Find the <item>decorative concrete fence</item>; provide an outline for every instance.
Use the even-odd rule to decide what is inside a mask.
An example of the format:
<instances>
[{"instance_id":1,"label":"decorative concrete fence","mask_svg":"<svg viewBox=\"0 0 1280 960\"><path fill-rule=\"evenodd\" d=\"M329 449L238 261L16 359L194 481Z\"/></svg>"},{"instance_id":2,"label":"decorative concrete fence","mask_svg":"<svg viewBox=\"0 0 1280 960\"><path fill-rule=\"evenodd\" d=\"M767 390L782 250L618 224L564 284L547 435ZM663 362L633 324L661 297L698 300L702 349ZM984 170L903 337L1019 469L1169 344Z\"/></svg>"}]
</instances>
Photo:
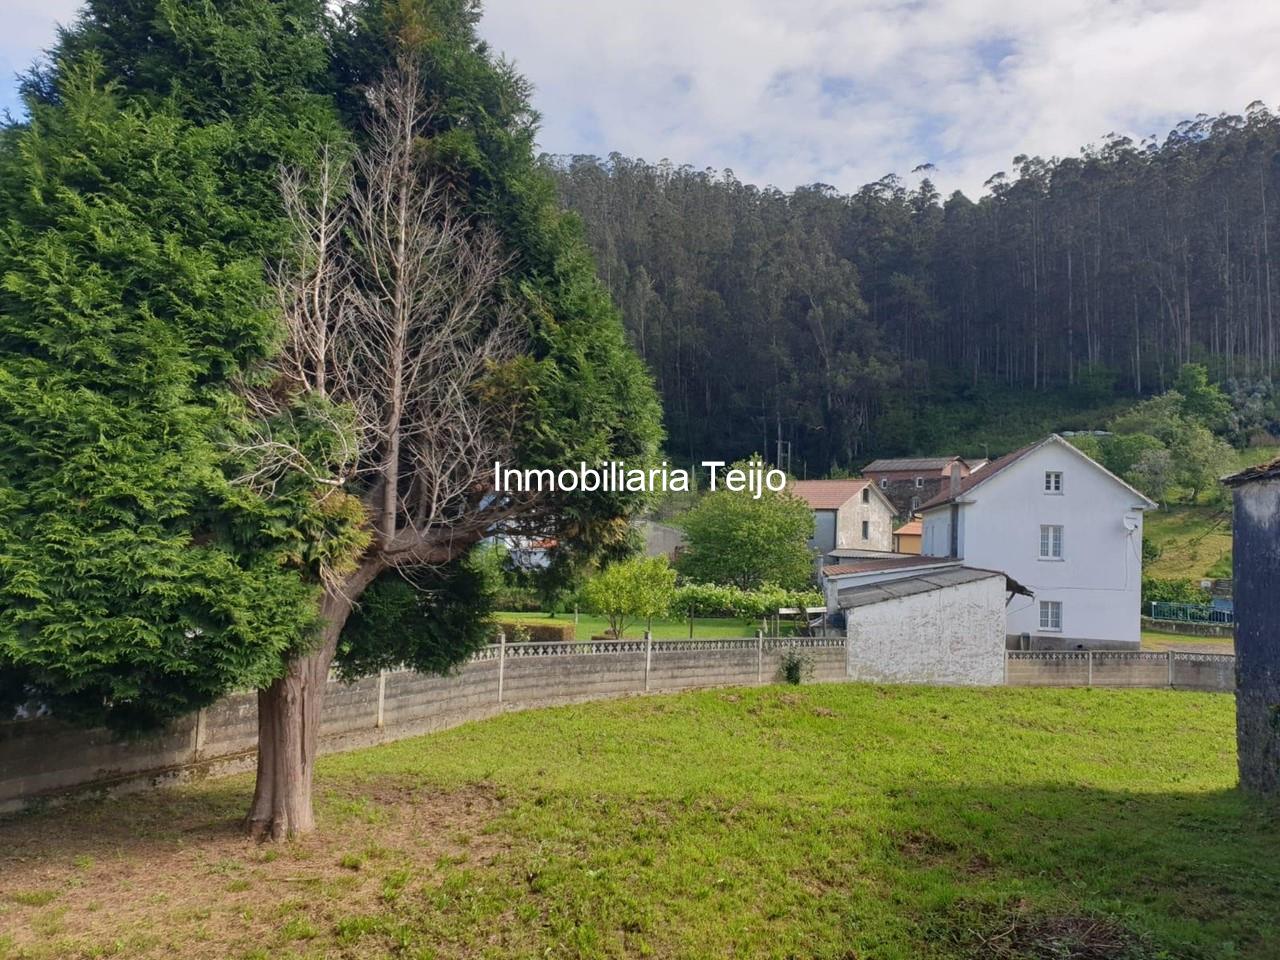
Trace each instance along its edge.
<instances>
[{"instance_id":1,"label":"decorative concrete fence","mask_svg":"<svg viewBox=\"0 0 1280 960\"><path fill-rule=\"evenodd\" d=\"M629 640L495 644L481 649L455 673L444 677L392 671L351 684L330 681L322 718L320 750L330 752L403 738L518 709L653 691L770 683L779 679L784 656L792 650L811 660L813 682L843 681L847 675L844 638L753 638L651 641ZM85 790L127 791L200 776L251 769L255 760L257 697L249 693L232 695L146 739L120 742L107 731L73 728L49 717L0 723L0 813L18 810L60 795Z\"/></svg>"},{"instance_id":2,"label":"decorative concrete fence","mask_svg":"<svg viewBox=\"0 0 1280 960\"><path fill-rule=\"evenodd\" d=\"M1233 692L1235 688L1235 659L1234 655L1183 652L1093 651L1007 651L1005 665L1005 681L1010 686L1068 686L1163 687L1214 692Z\"/></svg>"},{"instance_id":3,"label":"decorative concrete fence","mask_svg":"<svg viewBox=\"0 0 1280 960\"><path fill-rule=\"evenodd\" d=\"M330 752L403 738L514 710L646 692L771 683L780 679L784 657L793 650L809 659L814 683L848 680L848 659L845 638L755 638L702 640L622 640L497 644L482 648L455 673L444 677L392 671L351 684L330 681L322 719L320 750ZM106 731L74 728L47 717L0 723L0 813L19 810L71 792L139 789L194 777L251 769L256 747L256 694L232 695L144 740L119 741ZM1186 653L1009 651L1004 664L1008 685L1163 687L1216 691L1234 690L1234 656Z\"/></svg>"}]
</instances>

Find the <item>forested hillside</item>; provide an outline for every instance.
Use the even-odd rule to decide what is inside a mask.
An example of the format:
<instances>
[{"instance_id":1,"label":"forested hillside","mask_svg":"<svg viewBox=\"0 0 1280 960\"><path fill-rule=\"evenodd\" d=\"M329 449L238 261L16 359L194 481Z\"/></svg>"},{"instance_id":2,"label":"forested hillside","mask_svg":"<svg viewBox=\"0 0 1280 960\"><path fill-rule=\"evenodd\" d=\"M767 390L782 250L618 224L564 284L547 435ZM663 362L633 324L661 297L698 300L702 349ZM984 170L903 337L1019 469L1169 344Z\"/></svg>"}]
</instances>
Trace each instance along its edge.
<instances>
[{"instance_id":1,"label":"forested hillside","mask_svg":"<svg viewBox=\"0 0 1280 960\"><path fill-rule=\"evenodd\" d=\"M655 374L664 400L672 454L687 457L709 450L730 458L790 440L795 468L813 474L856 465L874 454L956 447L980 435L997 447L1046 428L1095 425L1121 399L1167 389L1185 361L1202 361L1238 394L1251 395L1276 372L1280 195L1280 116L1255 103L1244 116L1203 117L1181 124L1163 140L1138 143L1118 136L1065 160L1015 157L1013 171L992 176L978 202L957 193L943 200L925 175L913 188L892 175L847 195L820 184L785 193L741 183L733 175L624 158L551 158L565 203L580 213L604 278L622 307L633 339ZM993 417L1012 422L992 432Z\"/></svg>"}]
</instances>

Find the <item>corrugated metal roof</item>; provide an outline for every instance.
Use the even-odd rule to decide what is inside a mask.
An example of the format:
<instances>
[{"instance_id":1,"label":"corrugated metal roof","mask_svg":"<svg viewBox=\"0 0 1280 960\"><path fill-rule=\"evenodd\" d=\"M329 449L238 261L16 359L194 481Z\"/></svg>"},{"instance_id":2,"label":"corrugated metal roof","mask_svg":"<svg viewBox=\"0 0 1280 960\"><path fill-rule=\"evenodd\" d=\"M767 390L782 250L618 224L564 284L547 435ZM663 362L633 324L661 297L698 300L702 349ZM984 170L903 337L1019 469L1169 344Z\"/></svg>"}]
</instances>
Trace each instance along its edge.
<instances>
[{"instance_id":1,"label":"corrugated metal roof","mask_svg":"<svg viewBox=\"0 0 1280 960\"><path fill-rule=\"evenodd\" d=\"M1018 587L1002 573L978 568L956 567L948 569L927 572L910 577L864 585L853 586L838 590L837 605L840 609L851 609L909 596L917 595L996 577L1004 579L1009 590Z\"/></svg>"},{"instance_id":2,"label":"corrugated metal roof","mask_svg":"<svg viewBox=\"0 0 1280 960\"><path fill-rule=\"evenodd\" d=\"M824 556L833 557L843 560L854 559L876 560L881 559L912 559L920 555L893 551L877 550L866 548L834 548L824 552Z\"/></svg>"},{"instance_id":3,"label":"corrugated metal roof","mask_svg":"<svg viewBox=\"0 0 1280 960\"><path fill-rule=\"evenodd\" d=\"M956 564L954 558L925 556L911 554L884 558L866 559L853 562L824 566L822 570L824 576L838 576L880 571L889 571L902 568L929 565Z\"/></svg>"},{"instance_id":4,"label":"corrugated metal roof","mask_svg":"<svg viewBox=\"0 0 1280 960\"><path fill-rule=\"evenodd\" d=\"M859 494L871 482L864 478L855 479L794 481L791 486L791 492L805 501L813 509L829 509L836 510Z\"/></svg>"}]
</instances>

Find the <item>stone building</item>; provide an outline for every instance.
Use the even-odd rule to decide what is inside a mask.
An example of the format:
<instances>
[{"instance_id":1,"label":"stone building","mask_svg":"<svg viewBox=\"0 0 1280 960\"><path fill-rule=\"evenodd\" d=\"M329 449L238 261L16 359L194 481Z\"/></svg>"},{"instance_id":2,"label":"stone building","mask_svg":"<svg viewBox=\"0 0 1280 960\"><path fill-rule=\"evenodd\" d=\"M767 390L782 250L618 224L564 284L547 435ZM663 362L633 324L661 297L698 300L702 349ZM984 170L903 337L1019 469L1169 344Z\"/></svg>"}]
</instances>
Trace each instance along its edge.
<instances>
[{"instance_id":1,"label":"stone building","mask_svg":"<svg viewBox=\"0 0 1280 960\"><path fill-rule=\"evenodd\" d=\"M1233 558L1238 762L1242 789L1256 793L1280 794L1280 578L1280 459L1227 477L1223 481L1233 490Z\"/></svg>"},{"instance_id":2,"label":"stone building","mask_svg":"<svg viewBox=\"0 0 1280 960\"><path fill-rule=\"evenodd\" d=\"M919 507L942 492L949 479L953 464L957 467L962 478L977 470L982 461L972 463L957 456L905 459L876 459L862 471L893 504L899 517L909 518Z\"/></svg>"}]
</instances>

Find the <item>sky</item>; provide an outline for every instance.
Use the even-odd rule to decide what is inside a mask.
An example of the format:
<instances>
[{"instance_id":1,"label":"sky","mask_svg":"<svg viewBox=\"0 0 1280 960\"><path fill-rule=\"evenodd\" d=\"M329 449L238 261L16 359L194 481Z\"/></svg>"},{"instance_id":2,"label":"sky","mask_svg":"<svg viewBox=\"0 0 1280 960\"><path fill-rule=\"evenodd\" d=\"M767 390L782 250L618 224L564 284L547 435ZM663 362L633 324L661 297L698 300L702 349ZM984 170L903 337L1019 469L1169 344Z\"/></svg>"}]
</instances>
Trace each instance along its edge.
<instances>
[{"instance_id":1,"label":"sky","mask_svg":"<svg viewBox=\"0 0 1280 960\"><path fill-rule=\"evenodd\" d=\"M535 84L534 103L543 116L539 147L552 153L620 154L733 171L740 180L787 189L820 181L848 191L893 172L914 183L912 170L925 163L939 189L979 194L991 173L1010 169L1015 155L1067 156L1113 132L1133 137L1164 136L1177 121L1201 114L1240 113L1255 99L1280 107L1280 0L698 0L488 0L480 32ZM0 108L17 104L13 76L51 42L55 23L71 19L79 0L0 0Z\"/></svg>"}]
</instances>

